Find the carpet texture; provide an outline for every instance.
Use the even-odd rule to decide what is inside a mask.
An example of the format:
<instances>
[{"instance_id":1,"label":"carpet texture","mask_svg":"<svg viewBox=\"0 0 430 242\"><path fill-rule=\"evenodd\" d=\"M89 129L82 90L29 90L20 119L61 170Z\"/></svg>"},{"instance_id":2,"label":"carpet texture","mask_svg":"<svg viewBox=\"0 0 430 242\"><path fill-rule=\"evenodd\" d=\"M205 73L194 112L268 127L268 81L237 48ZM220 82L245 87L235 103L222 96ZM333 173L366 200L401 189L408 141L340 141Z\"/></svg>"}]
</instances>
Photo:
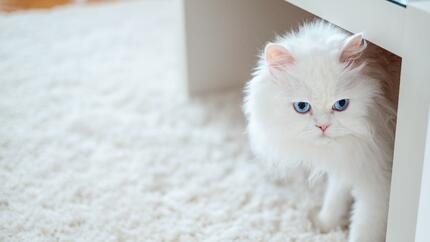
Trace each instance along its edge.
<instances>
[{"instance_id":1,"label":"carpet texture","mask_svg":"<svg viewBox=\"0 0 430 242\"><path fill-rule=\"evenodd\" d=\"M245 133L245 124L240 105L242 96L240 90L187 101L181 96L179 23L178 0L146 0L86 6L71 6L54 9L0 15L0 241L104 241L191 242L195 241L328 242L344 242L347 232L339 229L327 234L319 234L311 225L307 215L320 204L322 189L319 185L310 188L302 172L293 172L288 176L277 176L253 156L249 149Z\"/></svg>"}]
</instances>

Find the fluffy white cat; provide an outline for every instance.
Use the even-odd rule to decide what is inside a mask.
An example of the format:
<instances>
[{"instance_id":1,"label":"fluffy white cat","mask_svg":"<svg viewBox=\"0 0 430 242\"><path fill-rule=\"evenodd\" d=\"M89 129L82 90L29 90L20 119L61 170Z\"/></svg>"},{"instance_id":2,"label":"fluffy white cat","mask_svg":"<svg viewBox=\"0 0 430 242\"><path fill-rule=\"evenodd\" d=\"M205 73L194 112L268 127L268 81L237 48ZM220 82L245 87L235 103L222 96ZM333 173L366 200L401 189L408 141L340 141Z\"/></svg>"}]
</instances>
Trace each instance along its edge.
<instances>
[{"instance_id":1,"label":"fluffy white cat","mask_svg":"<svg viewBox=\"0 0 430 242\"><path fill-rule=\"evenodd\" d=\"M370 75L378 72L363 56L367 45L362 34L351 35L332 25L320 21L305 24L293 32L266 46L253 78L247 85L244 109L248 119L248 131L251 145L256 154L266 160L277 161L286 164L304 164L318 171L325 172L328 176L327 188L322 207L313 222L323 231L328 231L342 224L346 218L350 218L349 242L381 242L385 240L394 137L395 115L393 104L384 95L384 80L376 78L385 75ZM353 212L348 212L353 198Z\"/></svg>"}]
</instances>

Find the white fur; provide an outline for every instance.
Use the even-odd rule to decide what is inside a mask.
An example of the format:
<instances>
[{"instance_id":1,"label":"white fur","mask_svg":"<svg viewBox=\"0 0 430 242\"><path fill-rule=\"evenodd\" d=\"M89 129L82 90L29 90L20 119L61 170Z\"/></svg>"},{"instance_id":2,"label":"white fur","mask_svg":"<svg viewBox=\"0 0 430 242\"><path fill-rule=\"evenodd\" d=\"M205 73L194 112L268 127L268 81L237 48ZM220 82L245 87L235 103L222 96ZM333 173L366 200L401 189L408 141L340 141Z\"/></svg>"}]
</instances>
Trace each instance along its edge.
<instances>
[{"instance_id":1,"label":"white fur","mask_svg":"<svg viewBox=\"0 0 430 242\"><path fill-rule=\"evenodd\" d=\"M248 119L248 130L251 144L255 153L264 159L288 165L303 164L328 174L329 182L323 206L315 222L324 231L329 230L341 224L348 211L348 204L352 195L354 203L350 227L349 242L383 242L385 236L393 146L395 111L385 99L379 81L365 75L364 69L372 67L364 63L348 66L339 60L340 53L349 35L336 27L320 21L303 25L299 30L279 39L276 43L286 48L293 55L295 62L278 71L272 71L263 56L253 78L247 85L244 108ZM298 114L291 104L296 101L308 101L312 107L312 112L305 114ZM349 108L342 112L336 112L331 109L336 100L350 98ZM315 125L319 122L330 123L325 136Z\"/></svg>"}]
</instances>

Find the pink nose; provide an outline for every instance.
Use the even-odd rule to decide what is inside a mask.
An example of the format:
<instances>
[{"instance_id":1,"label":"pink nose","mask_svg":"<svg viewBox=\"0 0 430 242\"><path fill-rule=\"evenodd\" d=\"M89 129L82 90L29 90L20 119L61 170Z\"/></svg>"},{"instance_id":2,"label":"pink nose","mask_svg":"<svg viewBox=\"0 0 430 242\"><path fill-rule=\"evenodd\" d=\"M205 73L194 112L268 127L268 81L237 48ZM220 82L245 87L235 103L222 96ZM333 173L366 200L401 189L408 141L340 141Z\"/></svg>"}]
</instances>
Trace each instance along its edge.
<instances>
[{"instance_id":1,"label":"pink nose","mask_svg":"<svg viewBox=\"0 0 430 242\"><path fill-rule=\"evenodd\" d=\"M317 127L324 133L329 126L329 124L316 124L315 126Z\"/></svg>"}]
</instances>

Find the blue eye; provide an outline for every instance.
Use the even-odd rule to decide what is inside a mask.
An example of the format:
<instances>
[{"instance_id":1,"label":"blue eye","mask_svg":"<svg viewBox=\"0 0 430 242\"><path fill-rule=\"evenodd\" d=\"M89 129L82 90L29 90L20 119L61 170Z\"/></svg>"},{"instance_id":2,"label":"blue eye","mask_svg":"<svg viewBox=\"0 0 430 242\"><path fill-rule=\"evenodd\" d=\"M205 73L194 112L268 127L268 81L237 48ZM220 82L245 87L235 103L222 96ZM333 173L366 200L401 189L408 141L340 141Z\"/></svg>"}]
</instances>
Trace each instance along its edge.
<instances>
[{"instance_id":1,"label":"blue eye","mask_svg":"<svg viewBox=\"0 0 430 242\"><path fill-rule=\"evenodd\" d=\"M299 113L304 114L308 112L311 108L310 104L307 102L294 102L293 105L294 109Z\"/></svg>"},{"instance_id":2,"label":"blue eye","mask_svg":"<svg viewBox=\"0 0 430 242\"><path fill-rule=\"evenodd\" d=\"M343 111L348 107L349 103L349 99L342 99L337 101L336 101L333 106L332 109L336 111Z\"/></svg>"}]
</instances>

